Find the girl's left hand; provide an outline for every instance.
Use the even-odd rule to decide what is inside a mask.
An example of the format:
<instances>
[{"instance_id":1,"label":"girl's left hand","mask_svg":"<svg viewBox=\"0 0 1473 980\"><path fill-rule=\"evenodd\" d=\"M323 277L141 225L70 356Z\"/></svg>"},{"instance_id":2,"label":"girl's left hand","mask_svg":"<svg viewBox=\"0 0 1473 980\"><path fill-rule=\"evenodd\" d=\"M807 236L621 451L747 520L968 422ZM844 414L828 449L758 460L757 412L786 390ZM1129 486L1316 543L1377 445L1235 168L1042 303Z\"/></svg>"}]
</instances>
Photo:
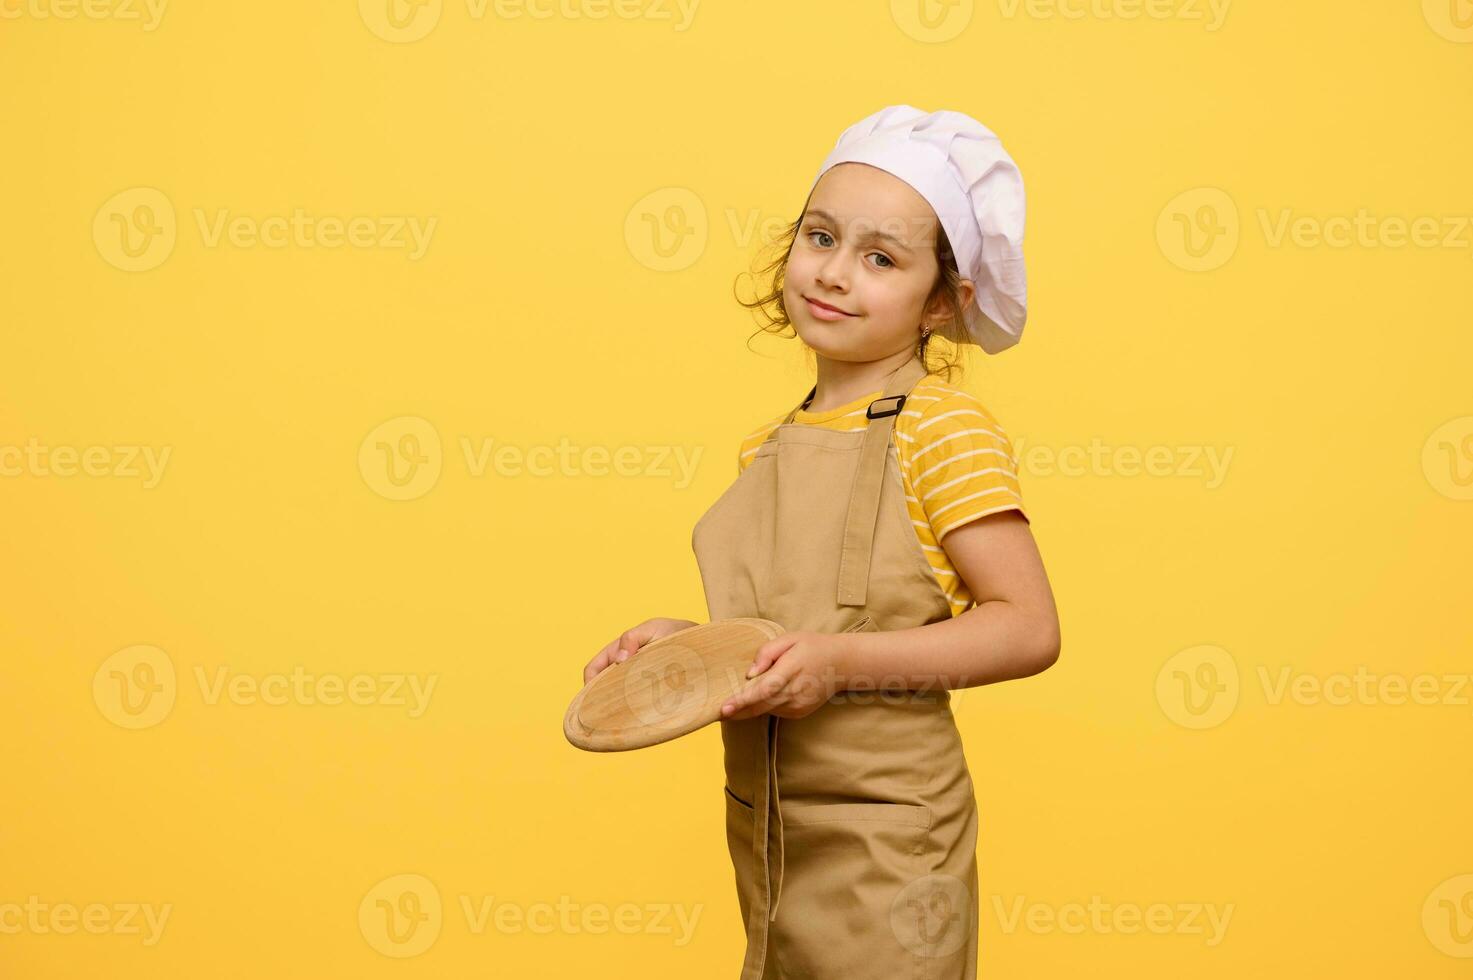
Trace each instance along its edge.
<instances>
[{"instance_id":1,"label":"girl's left hand","mask_svg":"<svg viewBox=\"0 0 1473 980\"><path fill-rule=\"evenodd\" d=\"M813 712L843 687L837 672L839 656L850 637L840 634L797 631L784 634L760 647L748 675L752 680L729 698L722 708L721 720L739 720L767 713L786 718L801 718Z\"/></svg>"}]
</instances>

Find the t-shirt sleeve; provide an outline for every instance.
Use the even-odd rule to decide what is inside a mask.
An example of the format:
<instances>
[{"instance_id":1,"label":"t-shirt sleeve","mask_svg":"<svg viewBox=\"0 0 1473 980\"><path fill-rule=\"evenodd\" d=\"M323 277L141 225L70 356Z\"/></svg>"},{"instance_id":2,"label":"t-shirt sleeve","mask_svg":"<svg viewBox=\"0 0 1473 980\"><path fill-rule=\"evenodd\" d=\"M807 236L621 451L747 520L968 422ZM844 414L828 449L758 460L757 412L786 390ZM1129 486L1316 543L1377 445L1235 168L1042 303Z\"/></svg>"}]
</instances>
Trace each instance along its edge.
<instances>
[{"instance_id":1,"label":"t-shirt sleeve","mask_svg":"<svg viewBox=\"0 0 1473 980\"><path fill-rule=\"evenodd\" d=\"M954 392L926 406L915 428L909 464L912 486L923 508L937 541L950 531L980 517L1010 509L1016 510L1028 521L1022 502L1016 459L1007 433L983 404L967 392Z\"/></svg>"},{"instance_id":2,"label":"t-shirt sleeve","mask_svg":"<svg viewBox=\"0 0 1473 980\"><path fill-rule=\"evenodd\" d=\"M737 470L738 476L752 462L758 449L781 420L779 419L766 423L761 427L745 436L740 443L737 458Z\"/></svg>"},{"instance_id":3,"label":"t-shirt sleeve","mask_svg":"<svg viewBox=\"0 0 1473 980\"><path fill-rule=\"evenodd\" d=\"M739 476L753 458L756 450L756 445L753 441L752 436L750 435L742 439L738 447L737 460L737 473Z\"/></svg>"}]
</instances>

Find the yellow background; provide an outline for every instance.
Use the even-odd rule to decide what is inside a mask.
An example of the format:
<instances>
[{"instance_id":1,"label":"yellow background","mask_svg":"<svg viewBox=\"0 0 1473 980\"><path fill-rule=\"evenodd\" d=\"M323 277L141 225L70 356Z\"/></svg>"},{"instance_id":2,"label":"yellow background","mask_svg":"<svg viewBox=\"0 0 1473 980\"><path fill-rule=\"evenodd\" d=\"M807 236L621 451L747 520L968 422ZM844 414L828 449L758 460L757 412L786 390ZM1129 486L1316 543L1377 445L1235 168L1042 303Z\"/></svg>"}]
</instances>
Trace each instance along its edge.
<instances>
[{"instance_id":1,"label":"yellow background","mask_svg":"<svg viewBox=\"0 0 1473 980\"><path fill-rule=\"evenodd\" d=\"M1472 721L1469 622L1473 230L1451 246L1329 245L1270 237L1282 214L1330 230L1334 216L1434 217L1446 238L1471 213L1473 34L1467 1L1233 4L1215 26L1207 5L1183 0L1131 20L1128 0L1085 6L700 3L691 19L651 0L598 20L591 0L539 17L452 1L397 11L422 38L398 41L382 7L351 3L171 4L151 31L114 0L67 20L66 0L0 0L0 116L5 122L0 249L0 447L169 447L162 479L22 471L0 478L0 721L8 805L0 827L0 904L171 906L163 937L0 930L4 977L734 977L744 947L724 837L719 732L713 727L649 751L601 756L573 750L559 728L586 661L617 632L649 616L705 617L689 528L733 478L738 438L806 392L811 378L795 344L761 337L731 294L767 227L791 218L841 129L888 103L968 111L1001 135L1027 181L1030 323L1019 348L973 360L963 383L998 415L1023 454L1022 487L1062 614L1063 656L1043 676L959 693L956 704L981 809L982 975L993 977L1467 976L1473 954ZM196 215L264 218L435 218L429 249L207 244ZM195 672L259 678L300 669L315 676L435 675L429 708L206 698ZM423 875L443 904L432 943L407 958L381 954L358 910L402 875ZM1169 934L1007 923L1017 905L1067 917L1090 904L1232 907L1219 942L1177 917ZM633 448L636 473L471 471L463 444ZM1439 678L1439 704L1275 698L1262 677L1352 675ZM104 661L141 645L176 671L172 707L144 728L121 725ZM440 438L438 480L400 501L372 466L380 424L408 417ZM158 265L130 272L106 229L138 217L133 188L164 195L177 241ZM576 917L548 931L467 920L486 901L524 912L563 901ZM1223 683L1211 725L1172 693L1182 677ZM1176 230L1197 219L1227 235L1205 269ZM1169 473L1121 473L1131 448L1169 447ZM1099 441L1108 464L1062 473L1045 461ZM652 446L700 456L692 481L658 469ZM1190 469L1190 452L1233 452L1220 486ZM633 935L575 918L630 904ZM675 908L700 917L688 937L671 930Z\"/></svg>"}]
</instances>

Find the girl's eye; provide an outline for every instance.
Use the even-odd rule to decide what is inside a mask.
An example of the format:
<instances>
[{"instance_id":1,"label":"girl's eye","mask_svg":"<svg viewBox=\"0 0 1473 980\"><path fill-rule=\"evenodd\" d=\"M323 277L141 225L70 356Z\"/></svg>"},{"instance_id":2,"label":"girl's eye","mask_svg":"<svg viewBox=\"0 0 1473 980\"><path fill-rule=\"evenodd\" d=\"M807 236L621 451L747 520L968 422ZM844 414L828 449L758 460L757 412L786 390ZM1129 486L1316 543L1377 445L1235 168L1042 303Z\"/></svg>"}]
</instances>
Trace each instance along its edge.
<instances>
[{"instance_id":1,"label":"girl's eye","mask_svg":"<svg viewBox=\"0 0 1473 980\"><path fill-rule=\"evenodd\" d=\"M820 247L829 247L833 240L830 234L820 229L814 229L807 233L811 242ZM870 253L885 263L878 267L882 268L892 268L896 264L882 252ZM822 240L817 240L814 236L822 236Z\"/></svg>"}]
</instances>

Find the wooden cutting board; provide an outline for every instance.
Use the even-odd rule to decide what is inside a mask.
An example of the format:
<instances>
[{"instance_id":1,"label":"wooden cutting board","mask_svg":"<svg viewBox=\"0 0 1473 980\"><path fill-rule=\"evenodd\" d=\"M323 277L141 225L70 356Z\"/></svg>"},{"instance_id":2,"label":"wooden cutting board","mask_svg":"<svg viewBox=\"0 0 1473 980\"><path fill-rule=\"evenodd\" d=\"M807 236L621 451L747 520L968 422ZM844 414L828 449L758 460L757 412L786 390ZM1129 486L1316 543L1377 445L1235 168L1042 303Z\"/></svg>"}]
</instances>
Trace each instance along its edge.
<instances>
[{"instance_id":1,"label":"wooden cutting board","mask_svg":"<svg viewBox=\"0 0 1473 980\"><path fill-rule=\"evenodd\" d=\"M605 668L572 699L564 718L564 733L570 744L589 751L618 751L640 748L668 741L719 720L721 705L748 682L746 674L761 646L786 631L774 621L757 618L731 618L692 626L646 644L628 659Z\"/></svg>"}]
</instances>

